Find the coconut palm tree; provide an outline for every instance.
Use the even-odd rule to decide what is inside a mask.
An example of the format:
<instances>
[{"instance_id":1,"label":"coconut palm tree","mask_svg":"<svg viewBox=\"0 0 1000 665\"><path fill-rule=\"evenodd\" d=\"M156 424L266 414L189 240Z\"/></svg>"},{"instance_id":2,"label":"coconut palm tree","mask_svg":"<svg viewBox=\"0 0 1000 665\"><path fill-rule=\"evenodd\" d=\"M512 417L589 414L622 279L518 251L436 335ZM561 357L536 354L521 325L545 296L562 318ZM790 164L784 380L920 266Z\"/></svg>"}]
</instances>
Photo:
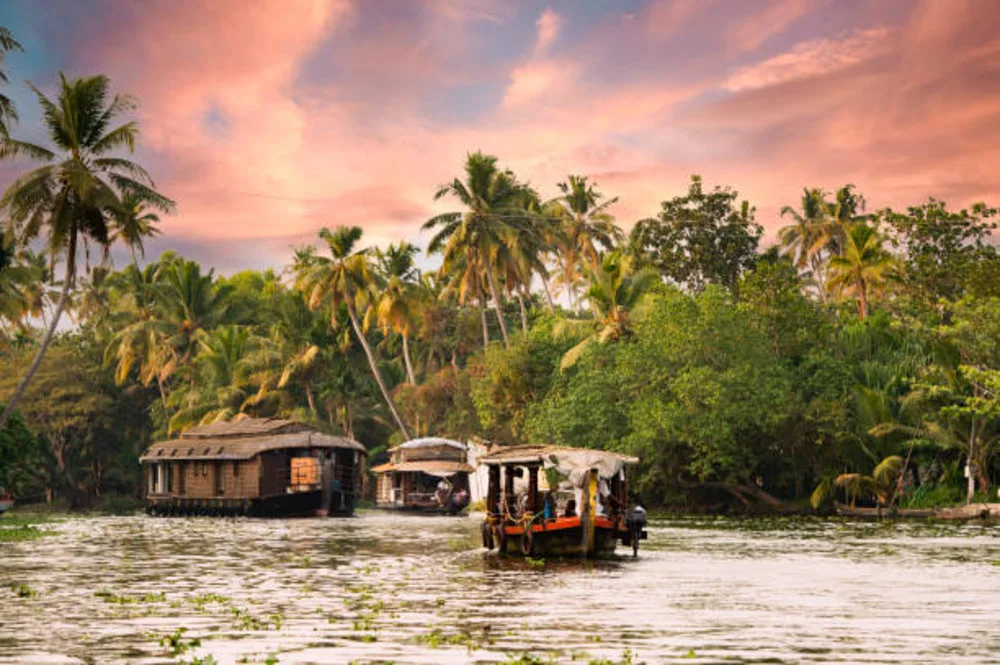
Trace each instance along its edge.
<instances>
[{"instance_id":1,"label":"coconut palm tree","mask_svg":"<svg viewBox=\"0 0 1000 665\"><path fill-rule=\"evenodd\" d=\"M830 258L829 266L830 277L827 282L828 288L842 288L847 293L855 294L858 299L859 318L864 321L868 316L870 296L874 290L885 284L896 264L895 258L883 247L884 239L877 229L864 222L856 222L849 227L845 236L844 254Z\"/></svg>"},{"instance_id":2,"label":"coconut palm tree","mask_svg":"<svg viewBox=\"0 0 1000 665\"><path fill-rule=\"evenodd\" d=\"M894 498L904 465L904 459L897 454L885 458L875 466L871 474L851 473L841 474L835 478L822 481L813 492L811 499L812 507L817 508L825 502L835 487L845 491L849 500L849 505L853 508L858 498L873 498L879 507L887 507Z\"/></svg>"},{"instance_id":3,"label":"coconut palm tree","mask_svg":"<svg viewBox=\"0 0 1000 665\"><path fill-rule=\"evenodd\" d=\"M8 52L17 51L23 52L23 46L15 39L7 28L0 26L0 82L7 83L9 80L3 68L3 62L4 58ZM9 135L9 123L18 119L17 113L13 103L7 96L0 94L0 136L5 137Z\"/></svg>"},{"instance_id":4,"label":"coconut palm tree","mask_svg":"<svg viewBox=\"0 0 1000 665\"><path fill-rule=\"evenodd\" d=\"M495 157L476 152L468 155L465 166L465 180L455 179L450 183L441 186L435 194L435 200L450 196L457 199L466 210L440 214L425 222L423 230L437 229L428 246L428 253L443 252L445 264L454 264L463 256L470 269L480 270L485 274L487 286L492 297L505 346L509 346L509 338L502 308L501 293L497 277L498 255L511 238L526 230L531 215L524 210L524 186L519 183L512 172L499 170Z\"/></svg>"},{"instance_id":5,"label":"coconut palm tree","mask_svg":"<svg viewBox=\"0 0 1000 665\"><path fill-rule=\"evenodd\" d=\"M248 405L257 405L276 394L287 398L287 392L293 382L301 383L310 412L314 420L319 418L316 404L314 386L317 370L322 365L321 348L312 340L317 317L305 303L300 294L286 292L278 300L276 318L266 339L261 340L247 360L251 381L259 386L257 394L248 398Z\"/></svg>"},{"instance_id":6,"label":"coconut palm tree","mask_svg":"<svg viewBox=\"0 0 1000 665\"><path fill-rule=\"evenodd\" d=\"M789 206L782 207L781 217L791 217L794 222L778 230L778 235L782 248L782 252L791 256L796 266L800 269L808 268L812 279L817 285L817 290L825 303L826 299L824 272L825 252L828 248L830 238L827 234L830 220L830 205L827 201L825 192L818 188L807 188L802 191L801 212Z\"/></svg>"},{"instance_id":7,"label":"coconut palm tree","mask_svg":"<svg viewBox=\"0 0 1000 665\"><path fill-rule=\"evenodd\" d=\"M557 184L563 195L544 204L543 210L560 220L561 232L558 237L561 241L559 248L560 281L570 294L571 304L575 310L576 285L581 275L580 264L585 265L591 271L595 272L599 269L600 249L611 250L623 240L623 231L614 223L614 219L607 210L618 201L617 197L605 200L595 184L589 184L587 176L569 175L566 181Z\"/></svg>"},{"instance_id":8,"label":"coconut palm tree","mask_svg":"<svg viewBox=\"0 0 1000 665\"><path fill-rule=\"evenodd\" d=\"M155 202L151 203L145 200L141 194L129 191L124 193L121 199L121 204L119 209L113 211L114 227L111 239L121 241L129 248L133 264L138 266L137 253L144 258L144 239L156 237L160 232L156 225L160 220L159 216L154 212Z\"/></svg>"},{"instance_id":9,"label":"coconut palm tree","mask_svg":"<svg viewBox=\"0 0 1000 665\"><path fill-rule=\"evenodd\" d=\"M409 384L414 385L416 381L410 354L409 341L416 325L416 312L419 301L419 293L415 285L420 276L413 260L419 250L410 243L404 241L396 245L390 244L386 250L377 252L379 267L382 278L387 282L375 309L378 324L382 327L384 334L388 334L390 329L399 334L402 340L402 351Z\"/></svg>"},{"instance_id":10,"label":"coconut palm tree","mask_svg":"<svg viewBox=\"0 0 1000 665\"><path fill-rule=\"evenodd\" d=\"M166 342L171 329L171 322L159 314L166 297L162 290L162 275L159 263L152 263L141 269L131 264L123 271L115 275L111 290L114 304L111 327L118 332L112 337L105 350L104 362L106 366L115 365L115 382L121 386L136 366L138 371L138 381L145 386L150 386L155 378L160 393L162 405L167 408L166 369L173 364L174 352Z\"/></svg>"},{"instance_id":11,"label":"coconut palm tree","mask_svg":"<svg viewBox=\"0 0 1000 665\"><path fill-rule=\"evenodd\" d=\"M58 98L53 101L32 86L42 108L43 122L53 146L49 148L5 137L0 143L0 158L26 157L46 162L44 166L30 171L15 180L0 198L0 208L6 211L22 242L28 242L45 232L49 255L62 258L63 266L62 293L35 358L11 397L0 419L2 429L44 357L76 280L78 252L94 242L106 258L112 242L112 212L120 209L120 193L133 192L164 209L170 209L174 203L156 192L152 180L142 167L130 160L114 155L121 147L133 152L138 135L138 126L133 120L111 128L120 115L135 108L130 97L118 95L110 97L109 80L103 76L69 80L60 73Z\"/></svg>"},{"instance_id":12,"label":"coconut palm tree","mask_svg":"<svg viewBox=\"0 0 1000 665\"><path fill-rule=\"evenodd\" d=\"M631 333L631 314L649 289L661 278L656 270L647 268L634 271L628 258L617 251L603 255L596 271L589 272L590 285L586 293L595 317L595 321L565 320L555 327L554 333L558 338L582 330L590 332L580 342L564 354L560 368L565 369L576 363L588 346L594 343L607 343L628 337Z\"/></svg>"},{"instance_id":13,"label":"coconut palm tree","mask_svg":"<svg viewBox=\"0 0 1000 665\"><path fill-rule=\"evenodd\" d=\"M183 430L195 425L228 420L240 412L247 396L247 373L245 369L245 360L250 350L251 340L248 328L237 326L220 326L198 339L199 350L194 367L188 370L197 373L199 380L191 381L185 389L176 391L171 396L171 405L177 409L169 421L169 429L171 433Z\"/></svg>"},{"instance_id":14,"label":"coconut palm tree","mask_svg":"<svg viewBox=\"0 0 1000 665\"><path fill-rule=\"evenodd\" d=\"M331 325L336 329L338 325L336 313L341 304L346 308L356 337L362 346L374 378L397 425L406 440L410 437L390 395L363 330L358 311L363 310L370 304L373 288L380 282L366 249L354 249L364 233L358 226L339 226L332 232L325 227L318 235L325 243L331 256L324 257L308 251L297 254L295 271L297 275L296 287L305 294L310 308L315 310L323 306L332 306Z\"/></svg>"}]
</instances>

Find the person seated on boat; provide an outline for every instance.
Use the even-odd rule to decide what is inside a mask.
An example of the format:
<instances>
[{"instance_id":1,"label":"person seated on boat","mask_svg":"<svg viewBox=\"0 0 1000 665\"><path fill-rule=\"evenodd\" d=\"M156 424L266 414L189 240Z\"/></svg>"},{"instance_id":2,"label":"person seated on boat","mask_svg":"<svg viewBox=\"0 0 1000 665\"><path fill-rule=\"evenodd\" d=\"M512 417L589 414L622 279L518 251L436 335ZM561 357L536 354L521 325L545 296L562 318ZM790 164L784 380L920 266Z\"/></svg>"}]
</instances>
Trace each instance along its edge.
<instances>
[{"instance_id":1,"label":"person seated on boat","mask_svg":"<svg viewBox=\"0 0 1000 665\"><path fill-rule=\"evenodd\" d=\"M607 516L613 514L622 507L620 501L612 493L609 485L605 479L601 478L598 483L597 514Z\"/></svg>"},{"instance_id":2,"label":"person seated on boat","mask_svg":"<svg viewBox=\"0 0 1000 665\"><path fill-rule=\"evenodd\" d=\"M576 517L576 502L574 498L570 498L566 503L564 510L563 517Z\"/></svg>"},{"instance_id":3,"label":"person seated on boat","mask_svg":"<svg viewBox=\"0 0 1000 665\"><path fill-rule=\"evenodd\" d=\"M435 497L439 506L443 507L447 505L447 501L451 493L452 487L450 483L446 478L442 478L436 487Z\"/></svg>"}]
</instances>

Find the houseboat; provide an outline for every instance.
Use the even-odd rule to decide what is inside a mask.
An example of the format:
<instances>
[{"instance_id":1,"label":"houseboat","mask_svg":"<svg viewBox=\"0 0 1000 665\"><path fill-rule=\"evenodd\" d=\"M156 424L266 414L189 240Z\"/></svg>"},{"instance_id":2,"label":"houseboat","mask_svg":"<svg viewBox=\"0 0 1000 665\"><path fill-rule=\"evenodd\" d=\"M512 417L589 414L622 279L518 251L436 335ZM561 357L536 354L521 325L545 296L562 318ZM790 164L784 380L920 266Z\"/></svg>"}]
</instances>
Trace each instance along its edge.
<instances>
[{"instance_id":1,"label":"houseboat","mask_svg":"<svg viewBox=\"0 0 1000 665\"><path fill-rule=\"evenodd\" d=\"M448 439L431 437L414 439L390 449L390 462L372 468L376 476L376 507L455 514L467 507L470 497L469 474L475 470L467 463L468 451L466 444Z\"/></svg>"},{"instance_id":2,"label":"houseboat","mask_svg":"<svg viewBox=\"0 0 1000 665\"><path fill-rule=\"evenodd\" d=\"M189 429L177 439L152 444L139 459L145 470L146 497L150 515L186 515L190 514L280 516L303 515L351 515L362 490L364 447L351 439L323 434L305 424L289 420L245 418L229 422L218 422Z\"/></svg>"},{"instance_id":3,"label":"houseboat","mask_svg":"<svg viewBox=\"0 0 1000 665\"><path fill-rule=\"evenodd\" d=\"M507 554L521 554L525 556L576 556L591 557L612 554L619 540L637 554L640 540L646 539L646 514L642 506L629 506L626 469L637 463L638 459L609 452L553 446L516 446L495 450L478 461L488 469L487 515L482 524L483 546Z\"/></svg>"}]
</instances>

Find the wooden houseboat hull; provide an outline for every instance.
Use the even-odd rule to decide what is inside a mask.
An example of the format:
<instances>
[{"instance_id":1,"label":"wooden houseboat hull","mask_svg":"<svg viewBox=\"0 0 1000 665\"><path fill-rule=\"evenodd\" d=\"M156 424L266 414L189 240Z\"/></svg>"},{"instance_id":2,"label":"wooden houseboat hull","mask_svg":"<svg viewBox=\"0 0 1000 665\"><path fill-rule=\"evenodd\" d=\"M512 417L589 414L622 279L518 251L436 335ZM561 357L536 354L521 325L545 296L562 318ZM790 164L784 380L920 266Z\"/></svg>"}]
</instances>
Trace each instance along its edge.
<instances>
[{"instance_id":1,"label":"wooden houseboat hull","mask_svg":"<svg viewBox=\"0 0 1000 665\"><path fill-rule=\"evenodd\" d=\"M532 525L530 537L525 537L525 528L520 526L508 526L504 528L503 542L498 542L495 534L492 545L505 554L538 557L600 557L614 555L618 542L629 539L629 533L625 525L598 516L592 526L577 518L560 518Z\"/></svg>"},{"instance_id":2,"label":"wooden houseboat hull","mask_svg":"<svg viewBox=\"0 0 1000 665\"><path fill-rule=\"evenodd\" d=\"M273 496L248 499L186 499L173 497L161 499L150 498L147 510L147 514L161 516L196 516L200 515L215 516L285 517L328 516L348 516L354 513L355 503L353 495L335 496L330 501L321 490L306 492L299 492Z\"/></svg>"}]
</instances>

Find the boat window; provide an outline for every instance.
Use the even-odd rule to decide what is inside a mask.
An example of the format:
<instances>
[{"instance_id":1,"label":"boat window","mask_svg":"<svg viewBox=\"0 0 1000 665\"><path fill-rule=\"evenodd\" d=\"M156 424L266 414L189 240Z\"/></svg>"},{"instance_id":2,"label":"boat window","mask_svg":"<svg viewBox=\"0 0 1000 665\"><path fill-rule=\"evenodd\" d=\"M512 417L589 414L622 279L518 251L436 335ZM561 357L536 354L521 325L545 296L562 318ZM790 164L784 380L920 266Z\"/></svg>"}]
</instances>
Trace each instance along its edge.
<instances>
[{"instance_id":1,"label":"boat window","mask_svg":"<svg viewBox=\"0 0 1000 665\"><path fill-rule=\"evenodd\" d=\"M222 462L215 462L215 495L224 495L224 468Z\"/></svg>"},{"instance_id":2,"label":"boat window","mask_svg":"<svg viewBox=\"0 0 1000 665\"><path fill-rule=\"evenodd\" d=\"M234 461L233 464L233 473L234 477L238 477L240 473L240 464L238 461Z\"/></svg>"}]
</instances>

